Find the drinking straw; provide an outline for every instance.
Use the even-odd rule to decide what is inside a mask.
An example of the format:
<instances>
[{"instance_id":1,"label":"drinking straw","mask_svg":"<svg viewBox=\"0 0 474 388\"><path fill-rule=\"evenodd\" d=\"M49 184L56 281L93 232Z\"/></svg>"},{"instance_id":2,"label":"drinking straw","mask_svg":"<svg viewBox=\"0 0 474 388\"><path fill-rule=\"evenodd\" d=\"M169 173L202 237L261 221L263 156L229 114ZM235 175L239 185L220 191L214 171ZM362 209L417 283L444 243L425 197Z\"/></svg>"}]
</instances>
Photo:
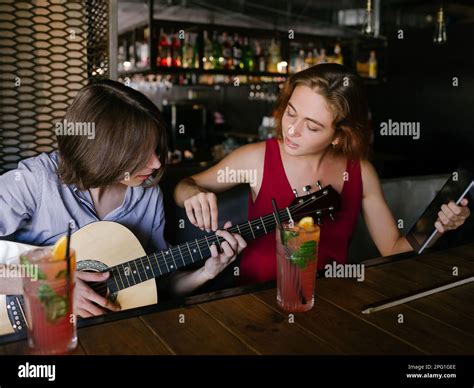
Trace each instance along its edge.
<instances>
[{"instance_id":1,"label":"drinking straw","mask_svg":"<svg viewBox=\"0 0 474 388\"><path fill-rule=\"evenodd\" d=\"M276 202L274 198L272 198L272 204L274 209L274 213L276 218L278 227L281 232L283 232L283 229L281 221L278 210Z\"/></svg>"},{"instance_id":2,"label":"drinking straw","mask_svg":"<svg viewBox=\"0 0 474 388\"><path fill-rule=\"evenodd\" d=\"M437 287L425 290L399 299L384 303L378 304L373 305L363 310L361 314L369 314L374 312L379 311L398 305L417 299L440 292L445 290L463 285L474 281L474 276L470 276L470 277L462 279L458 281L450 283Z\"/></svg>"},{"instance_id":3,"label":"drinking straw","mask_svg":"<svg viewBox=\"0 0 474 388\"><path fill-rule=\"evenodd\" d=\"M72 229L72 222L69 222L68 225L67 237L66 254L65 261L66 259L66 270L68 282L69 282L71 270L71 266L70 249L70 245Z\"/></svg>"}]
</instances>

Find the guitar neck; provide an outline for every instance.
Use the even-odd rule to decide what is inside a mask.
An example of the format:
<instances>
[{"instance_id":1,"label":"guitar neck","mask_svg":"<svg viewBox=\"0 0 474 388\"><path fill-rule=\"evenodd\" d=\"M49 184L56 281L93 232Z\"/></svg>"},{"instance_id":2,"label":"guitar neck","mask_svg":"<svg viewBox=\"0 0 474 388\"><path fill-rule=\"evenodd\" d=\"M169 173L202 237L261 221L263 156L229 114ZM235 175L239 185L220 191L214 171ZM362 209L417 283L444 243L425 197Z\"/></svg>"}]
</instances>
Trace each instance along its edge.
<instances>
[{"instance_id":1,"label":"guitar neck","mask_svg":"<svg viewBox=\"0 0 474 388\"><path fill-rule=\"evenodd\" d=\"M220 249L221 243L226 239L213 234L175 246L171 246L168 250L161 251L120 264L110 268L111 276L107 282L111 291L119 291L143 282L175 271L179 269L211 257L211 246L215 245ZM288 221L294 217L301 216L314 212L319 217L327 211L331 212L338 209L337 193L329 186L328 186L318 192L295 199L290 206L278 211L279 219L283 222ZM230 232L240 234L247 242L274 231L276 224L276 216L273 212L269 214L228 228ZM316 209L314 208L317 201L320 206Z\"/></svg>"},{"instance_id":2,"label":"guitar neck","mask_svg":"<svg viewBox=\"0 0 474 388\"><path fill-rule=\"evenodd\" d=\"M109 287L114 291L118 291L157 277L173 272L179 269L208 258L211 256L210 246L216 245L220 251L220 245L225 239L214 234L207 236L177 245L165 250L141 257L115 266L110 269L112 275L108 282ZM235 225L226 230L232 233L239 233L247 242L269 233L275 229L276 221L274 212L268 215ZM282 222L290 220L290 215L288 207L279 211L279 216Z\"/></svg>"}]
</instances>

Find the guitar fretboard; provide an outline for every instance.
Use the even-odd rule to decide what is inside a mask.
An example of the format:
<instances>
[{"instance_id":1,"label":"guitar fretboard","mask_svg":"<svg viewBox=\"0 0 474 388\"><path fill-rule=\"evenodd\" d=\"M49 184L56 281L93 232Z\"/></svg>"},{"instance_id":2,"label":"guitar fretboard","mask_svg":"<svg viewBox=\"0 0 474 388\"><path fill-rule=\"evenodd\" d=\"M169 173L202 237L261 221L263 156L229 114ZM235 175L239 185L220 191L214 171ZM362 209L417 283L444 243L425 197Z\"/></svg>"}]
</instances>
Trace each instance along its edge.
<instances>
[{"instance_id":1,"label":"guitar fretboard","mask_svg":"<svg viewBox=\"0 0 474 388\"><path fill-rule=\"evenodd\" d=\"M168 249L148 255L109 268L112 276L106 281L110 291L115 292L135 285L151 279L159 277L208 258L211 256L211 246L215 244L218 251L222 251L221 244L225 239L214 234L210 234L200 239L196 239L176 246L172 246ZM247 242L274 231L276 224L276 217L274 213L229 227L228 231L240 234ZM279 210L279 219L283 222L290 220L294 216L292 212L301 211L302 207L313 203L328 194L328 188L317 194L308 195L306 199L300 199L297 205L292 206ZM323 209L319 208L316 213L321 214L323 210L333 211L333 206Z\"/></svg>"},{"instance_id":2,"label":"guitar fretboard","mask_svg":"<svg viewBox=\"0 0 474 388\"><path fill-rule=\"evenodd\" d=\"M146 281L175 271L179 269L211 257L211 246L214 245L221 251L221 244L225 239L214 234L201 238L178 245L172 246L167 250L161 251L135 259L125 263L114 266L110 270L112 275L108 282L115 292ZM238 233L247 241L249 241L272 232L275 228L276 222L274 213L254 220L232 226L227 230L233 233ZM279 212L281 221L289 221L289 213L285 210Z\"/></svg>"}]
</instances>

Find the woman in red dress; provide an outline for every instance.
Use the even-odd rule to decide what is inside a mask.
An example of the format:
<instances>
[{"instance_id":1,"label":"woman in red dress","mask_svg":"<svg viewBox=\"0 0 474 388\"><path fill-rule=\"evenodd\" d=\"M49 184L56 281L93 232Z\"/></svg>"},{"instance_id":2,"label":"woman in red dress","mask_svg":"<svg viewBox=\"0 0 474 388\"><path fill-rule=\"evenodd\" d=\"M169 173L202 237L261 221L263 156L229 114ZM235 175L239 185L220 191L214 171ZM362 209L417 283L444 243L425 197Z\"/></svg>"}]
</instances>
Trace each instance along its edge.
<instances>
[{"instance_id":1,"label":"woman in red dress","mask_svg":"<svg viewBox=\"0 0 474 388\"><path fill-rule=\"evenodd\" d=\"M322 224L318 258L318 270L333 261L343 264L347 262L347 251L360 211L363 216L373 241L383 256L409 251L412 249L405 237L401 236L383 194L377 173L367 158L369 151L371 134L368 122L367 101L360 78L340 65L322 63L291 76L285 84L275 111L278 138L243 146L206 171L185 179L178 184L175 191L175 199L178 205L185 207L188 218L194 225L207 230L217 230L218 211L215 193L224 191L238 184L234 182L221 182L218 172L227 170L255 172L257 180L238 183L251 183L248 214L249 220L273 212L271 199L275 198L280 208L288 206L294 197L292 188L297 188L300 193L303 186L311 185L313 190L318 190L314 183L319 180L323 186L330 185L341 194L341 208L334 222L326 222ZM241 280L245 283L265 281L276 278L276 236L272 233L249 243L243 254L240 269ZM452 202L441 207L435 227L441 232L459 227L469 215L466 198L457 206ZM240 174L251 178L255 174Z\"/></svg>"}]
</instances>

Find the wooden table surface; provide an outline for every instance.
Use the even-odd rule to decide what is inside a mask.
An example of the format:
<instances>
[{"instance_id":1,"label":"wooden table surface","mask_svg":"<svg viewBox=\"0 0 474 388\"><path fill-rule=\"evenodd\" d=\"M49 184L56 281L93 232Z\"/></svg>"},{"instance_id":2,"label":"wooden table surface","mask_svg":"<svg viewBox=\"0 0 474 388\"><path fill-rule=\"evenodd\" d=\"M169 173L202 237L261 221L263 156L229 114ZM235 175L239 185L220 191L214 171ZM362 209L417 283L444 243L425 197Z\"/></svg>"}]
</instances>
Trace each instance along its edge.
<instances>
[{"instance_id":1,"label":"wooden table surface","mask_svg":"<svg viewBox=\"0 0 474 388\"><path fill-rule=\"evenodd\" d=\"M310 312L294 314L294 321L276 305L276 292L274 288L170 310L146 314L82 328L78 331L79 345L74 354L106 355L111 354L197 355L218 354L240 355L257 354L269 355L278 354L345 354L349 355L366 354L395 355L438 354L443 355L474 354L474 282L401 305L367 315L361 313L364 306L449 281L456 281L452 267L458 267L458 278L474 273L474 243L452 249L399 259L380 258L366 262L365 281L359 283L354 279L335 279L323 278L317 280L315 306ZM0 354L23 354L26 350L25 340L0 346ZM403 323L399 322L399 314L403 314Z\"/></svg>"}]
</instances>

